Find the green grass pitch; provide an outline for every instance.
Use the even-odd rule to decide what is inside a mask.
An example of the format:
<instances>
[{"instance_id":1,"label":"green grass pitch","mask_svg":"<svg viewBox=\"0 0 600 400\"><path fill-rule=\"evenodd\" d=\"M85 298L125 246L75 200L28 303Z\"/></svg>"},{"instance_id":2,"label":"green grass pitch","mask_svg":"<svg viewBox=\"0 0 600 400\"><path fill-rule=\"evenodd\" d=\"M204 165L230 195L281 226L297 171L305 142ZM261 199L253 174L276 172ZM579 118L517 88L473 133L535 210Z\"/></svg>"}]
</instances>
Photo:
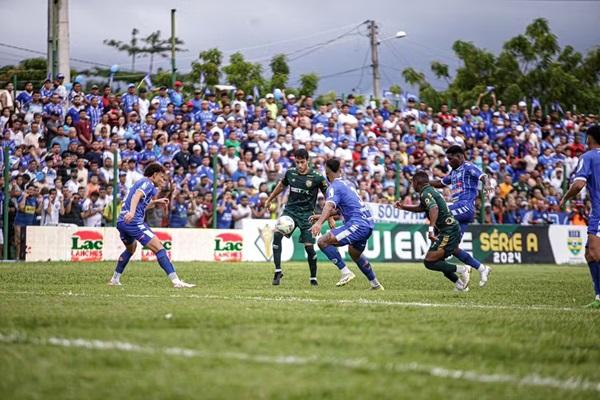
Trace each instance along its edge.
<instances>
[{"instance_id":1,"label":"green grass pitch","mask_svg":"<svg viewBox=\"0 0 600 400\"><path fill-rule=\"evenodd\" d=\"M319 263L319 288L309 286L307 266L300 263L286 263L281 287L273 287L271 264L181 263L175 265L182 279L200 285L190 290L174 290L156 263L133 262L127 269L120 288L105 285L113 271L113 263L45 263L0 265L0 399L440 399L600 399L600 311L581 308L593 299L587 268L563 266L495 266L488 288L477 288L478 274L474 271L470 293L453 293L451 284L440 275L415 264L380 264L374 266L386 292L368 291L368 283L354 266L357 277L348 287L335 288L339 272L329 263Z\"/></svg>"}]
</instances>

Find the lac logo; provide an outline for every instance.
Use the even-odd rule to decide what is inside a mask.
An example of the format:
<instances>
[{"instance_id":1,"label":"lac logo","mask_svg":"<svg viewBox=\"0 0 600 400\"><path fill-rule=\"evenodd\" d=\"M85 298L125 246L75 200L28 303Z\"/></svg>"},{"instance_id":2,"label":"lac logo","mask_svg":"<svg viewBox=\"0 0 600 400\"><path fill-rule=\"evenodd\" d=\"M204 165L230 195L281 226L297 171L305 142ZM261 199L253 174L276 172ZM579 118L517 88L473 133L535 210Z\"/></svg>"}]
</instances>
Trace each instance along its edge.
<instances>
[{"instance_id":1,"label":"lac logo","mask_svg":"<svg viewBox=\"0 0 600 400\"><path fill-rule=\"evenodd\" d=\"M73 233L71 244L71 261L101 261L103 254L103 237L102 233L95 231L80 230Z\"/></svg>"},{"instance_id":2,"label":"lac logo","mask_svg":"<svg viewBox=\"0 0 600 400\"><path fill-rule=\"evenodd\" d=\"M157 238L162 242L163 246L166 251L169 258L172 259L172 237L169 233L163 232L154 232ZM155 261L156 257L154 253L147 247L143 247L141 254L141 261Z\"/></svg>"},{"instance_id":3,"label":"lac logo","mask_svg":"<svg viewBox=\"0 0 600 400\"><path fill-rule=\"evenodd\" d=\"M216 236L215 241L214 257L215 261L223 261L238 262L242 260L243 239L242 236L236 233L222 233Z\"/></svg>"},{"instance_id":4,"label":"lac logo","mask_svg":"<svg viewBox=\"0 0 600 400\"><path fill-rule=\"evenodd\" d=\"M583 247L583 240L581 236L581 231L577 230L569 230L568 234L567 245L572 254L575 256L579 255Z\"/></svg>"}]
</instances>

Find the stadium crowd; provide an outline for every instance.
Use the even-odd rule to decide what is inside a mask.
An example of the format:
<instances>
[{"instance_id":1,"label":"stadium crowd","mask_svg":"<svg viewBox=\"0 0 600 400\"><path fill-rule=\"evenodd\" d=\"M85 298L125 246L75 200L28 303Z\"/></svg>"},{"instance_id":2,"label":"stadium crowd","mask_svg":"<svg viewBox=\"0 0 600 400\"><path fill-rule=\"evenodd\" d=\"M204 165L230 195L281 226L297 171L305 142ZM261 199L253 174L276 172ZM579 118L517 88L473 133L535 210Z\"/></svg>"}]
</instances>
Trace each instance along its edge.
<instances>
[{"instance_id":1,"label":"stadium crowd","mask_svg":"<svg viewBox=\"0 0 600 400\"><path fill-rule=\"evenodd\" d=\"M558 203L581 154L585 151L585 128L596 121L596 116L554 111L547 115L537 106L530 113L525 102L507 105L496 100L493 89L481 94L472 107L459 110L443 105L437 111L412 96L398 108L390 100L383 100L380 107L358 105L352 95L329 104L317 105L311 97L296 97L283 91L257 99L239 90L232 92L195 91L193 97L187 99L178 80L173 88L161 87L150 91L130 83L125 93L113 93L110 86L92 86L85 94L80 83L74 83L68 91L60 73L54 81L48 80L39 89L28 83L18 95L10 82L0 93L2 146L9 148L10 183L9 216L10 226L14 228L16 247L21 248L22 226L67 223L89 226L111 225L114 195L119 203L149 163L158 162L166 166L172 178L159 194L171 198L169 209L153 208L147 217L150 226L210 228L213 224L213 196L217 196L217 228L238 228L244 218L274 218L285 199L266 210L265 200L283 172L294 164L294 149L307 148L315 169L323 170L325 159L336 157L344 161L345 177L356 184L359 193L365 202L394 203L397 195L409 204L417 199L410 186L411 177L419 168L430 170L439 178L450 172L444 150L455 143L465 147L469 160L489 175L497 194L476 203L486 223L546 224L550 223L585 224L588 207L584 195L567 210L559 210ZM213 155L218 159L217 172L212 167ZM117 193L113 193L112 179L117 179ZM113 176L116 153L118 176ZM217 191L212 192L215 178Z\"/></svg>"}]
</instances>

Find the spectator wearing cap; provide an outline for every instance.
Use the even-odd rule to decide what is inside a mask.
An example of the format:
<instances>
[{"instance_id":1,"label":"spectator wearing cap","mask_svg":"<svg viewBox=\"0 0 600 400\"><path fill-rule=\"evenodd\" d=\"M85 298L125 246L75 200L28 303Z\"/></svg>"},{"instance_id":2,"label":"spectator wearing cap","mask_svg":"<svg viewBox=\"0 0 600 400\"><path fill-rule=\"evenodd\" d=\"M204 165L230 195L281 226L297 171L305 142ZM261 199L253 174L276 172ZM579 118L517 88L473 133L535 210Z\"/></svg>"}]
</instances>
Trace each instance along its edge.
<instances>
[{"instance_id":1,"label":"spectator wearing cap","mask_svg":"<svg viewBox=\"0 0 600 400\"><path fill-rule=\"evenodd\" d=\"M183 84L181 81L176 81L174 84L174 88L169 90L168 93L169 98L171 103L173 103L175 107L180 108L184 101L184 96L182 92Z\"/></svg>"},{"instance_id":2,"label":"spectator wearing cap","mask_svg":"<svg viewBox=\"0 0 600 400\"><path fill-rule=\"evenodd\" d=\"M239 105L239 112L242 117L246 117L248 114L248 107L247 103L244 99L245 94L243 90L237 90L235 94L235 98L232 103L232 107L235 108Z\"/></svg>"},{"instance_id":3,"label":"spectator wearing cap","mask_svg":"<svg viewBox=\"0 0 600 400\"><path fill-rule=\"evenodd\" d=\"M154 97L151 101L151 105L156 105L156 110L158 115L163 115L167 111L167 107L171 100L167 92L167 88L164 86L162 86L157 89L158 91L158 95Z\"/></svg>"},{"instance_id":4,"label":"spectator wearing cap","mask_svg":"<svg viewBox=\"0 0 600 400\"><path fill-rule=\"evenodd\" d=\"M132 83L127 86L127 92L121 98L121 104L124 110L125 114L131 113L134 109L134 107L139 107L139 102L140 98L136 93L136 85Z\"/></svg>"}]
</instances>

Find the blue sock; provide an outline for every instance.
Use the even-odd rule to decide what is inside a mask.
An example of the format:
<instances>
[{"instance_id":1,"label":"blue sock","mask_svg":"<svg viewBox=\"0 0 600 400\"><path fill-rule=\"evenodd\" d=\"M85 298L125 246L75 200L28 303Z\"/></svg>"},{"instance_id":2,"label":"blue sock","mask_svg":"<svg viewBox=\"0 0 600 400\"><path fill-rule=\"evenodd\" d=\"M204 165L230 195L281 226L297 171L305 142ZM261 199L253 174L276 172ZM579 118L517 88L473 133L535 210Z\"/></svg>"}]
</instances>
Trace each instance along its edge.
<instances>
[{"instance_id":1,"label":"blue sock","mask_svg":"<svg viewBox=\"0 0 600 400\"><path fill-rule=\"evenodd\" d=\"M369 262L366 258L365 256L361 255L357 261L356 262L357 265L361 271L367 278L370 281L374 280L376 277L374 272Z\"/></svg>"},{"instance_id":2,"label":"blue sock","mask_svg":"<svg viewBox=\"0 0 600 400\"><path fill-rule=\"evenodd\" d=\"M321 250L325 253L329 260L331 260L340 270L344 268L346 266L338 250L335 246L330 245Z\"/></svg>"},{"instance_id":3,"label":"blue sock","mask_svg":"<svg viewBox=\"0 0 600 400\"><path fill-rule=\"evenodd\" d=\"M456 254L456 256L459 260L475 269L479 269L481 263L467 252L465 250L459 249L458 254Z\"/></svg>"},{"instance_id":4,"label":"blue sock","mask_svg":"<svg viewBox=\"0 0 600 400\"><path fill-rule=\"evenodd\" d=\"M117 262L117 264L115 270L118 274L122 274L131 257L132 257L132 253L130 253L126 248L121 254Z\"/></svg>"},{"instance_id":5,"label":"blue sock","mask_svg":"<svg viewBox=\"0 0 600 400\"><path fill-rule=\"evenodd\" d=\"M600 295L600 262L596 261L592 262L588 262L588 265L592 276L592 280L594 285L594 288L596 295Z\"/></svg>"},{"instance_id":6,"label":"blue sock","mask_svg":"<svg viewBox=\"0 0 600 400\"><path fill-rule=\"evenodd\" d=\"M167 275L169 275L175 272L174 266L172 264L164 248L163 248L156 253L157 260L162 269L164 270Z\"/></svg>"}]
</instances>

